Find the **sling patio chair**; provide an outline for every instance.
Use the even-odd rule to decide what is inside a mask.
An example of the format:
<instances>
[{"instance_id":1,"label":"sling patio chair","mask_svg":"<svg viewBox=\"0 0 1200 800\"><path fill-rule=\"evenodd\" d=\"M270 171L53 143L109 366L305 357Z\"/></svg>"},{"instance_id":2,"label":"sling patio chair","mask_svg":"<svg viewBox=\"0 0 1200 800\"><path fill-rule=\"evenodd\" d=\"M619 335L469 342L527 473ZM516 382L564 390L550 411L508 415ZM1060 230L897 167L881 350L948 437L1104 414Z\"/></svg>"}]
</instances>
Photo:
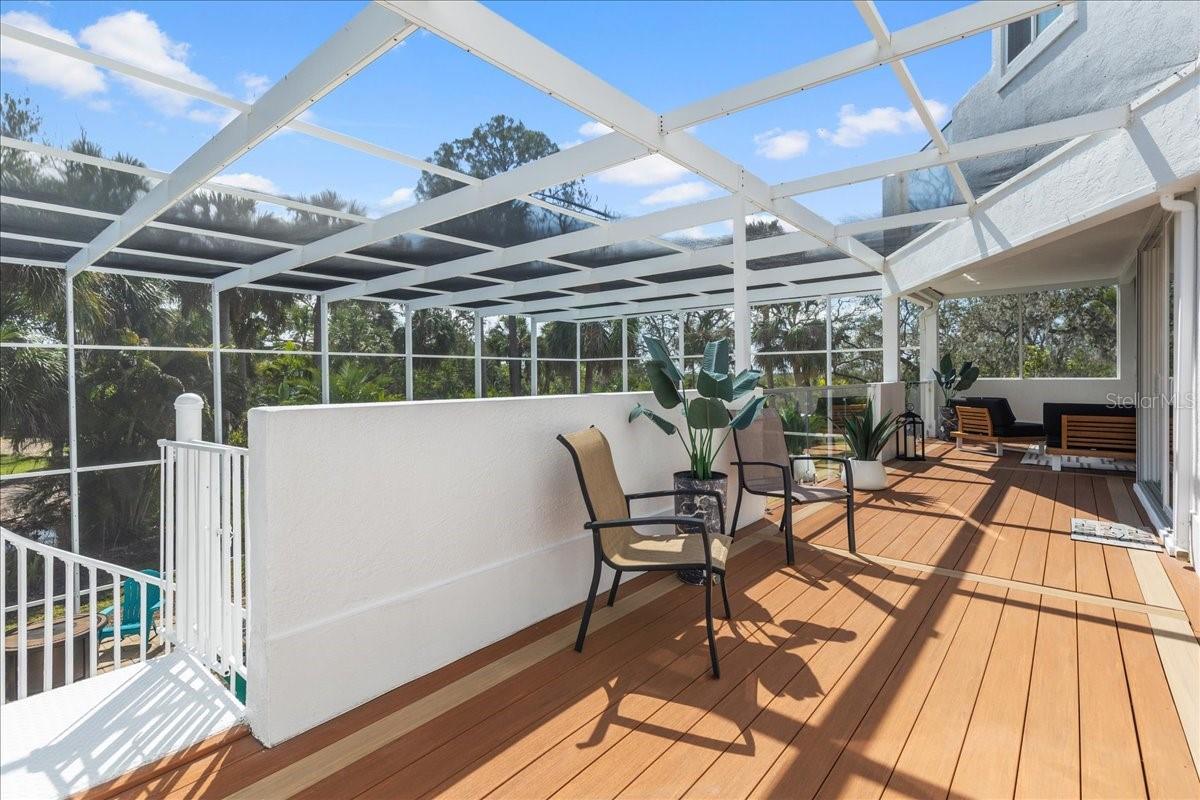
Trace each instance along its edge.
<instances>
[{"instance_id":1,"label":"sling patio chair","mask_svg":"<svg viewBox=\"0 0 1200 800\"><path fill-rule=\"evenodd\" d=\"M849 549L855 553L854 501L852 468L848 459L834 456L801 454L796 456L789 452L781 419L776 409L765 406L759 417L744 430L732 430L737 458L732 463L738 468L739 486L731 534L735 536L743 493L784 499L781 531L785 537L787 565L795 564L792 524L792 505L819 502L845 502ZM846 488L807 485L797 482L794 475L794 463L799 460L839 462L845 471Z\"/></svg>"},{"instance_id":2,"label":"sling patio chair","mask_svg":"<svg viewBox=\"0 0 1200 800\"><path fill-rule=\"evenodd\" d=\"M606 604L613 606L616 597L620 578L623 572L699 570L704 572L706 625L714 679L720 677L712 614L712 587L715 575L719 577L726 618L730 618L730 607L724 578L731 540L725 533L724 505L718 492L707 490L676 489L625 494L618 477L608 441L596 427L585 430L556 437L572 455L590 521L583 526L592 532L595 562L592 580L575 646L576 651L582 651L601 576L602 565L606 564L616 571ZM673 516L632 517L629 502L636 499L667 497L677 495L707 495L717 499L721 533L707 533L703 517ZM648 536L637 531L633 526L673 526L686 532L660 536Z\"/></svg>"}]
</instances>

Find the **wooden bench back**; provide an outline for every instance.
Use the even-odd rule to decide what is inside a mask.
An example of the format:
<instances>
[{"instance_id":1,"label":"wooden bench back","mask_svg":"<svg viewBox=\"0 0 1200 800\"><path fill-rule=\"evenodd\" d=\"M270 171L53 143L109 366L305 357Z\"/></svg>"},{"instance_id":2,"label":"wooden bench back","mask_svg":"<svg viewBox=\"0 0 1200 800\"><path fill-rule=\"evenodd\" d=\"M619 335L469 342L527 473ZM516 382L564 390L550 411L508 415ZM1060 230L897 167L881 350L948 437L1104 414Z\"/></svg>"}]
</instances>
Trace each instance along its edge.
<instances>
[{"instance_id":1,"label":"wooden bench back","mask_svg":"<svg viewBox=\"0 0 1200 800\"><path fill-rule=\"evenodd\" d=\"M955 407L958 418L958 429L961 433L984 436L994 436L991 419L987 409L960 405Z\"/></svg>"},{"instance_id":2,"label":"wooden bench back","mask_svg":"<svg viewBox=\"0 0 1200 800\"><path fill-rule=\"evenodd\" d=\"M1062 450L1094 450L1117 454L1134 453L1136 449L1136 417L1072 415L1062 415Z\"/></svg>"}]
</instances>

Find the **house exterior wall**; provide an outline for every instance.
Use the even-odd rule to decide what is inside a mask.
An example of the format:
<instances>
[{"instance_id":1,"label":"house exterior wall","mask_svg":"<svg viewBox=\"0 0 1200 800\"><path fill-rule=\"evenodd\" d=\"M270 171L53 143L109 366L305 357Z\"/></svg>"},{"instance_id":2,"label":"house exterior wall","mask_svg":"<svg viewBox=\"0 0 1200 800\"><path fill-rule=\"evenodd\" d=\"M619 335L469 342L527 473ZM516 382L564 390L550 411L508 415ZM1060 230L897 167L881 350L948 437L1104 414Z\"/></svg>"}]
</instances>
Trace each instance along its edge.
<instances>
[{"instance_id":1,"label":"house exterior wall","mask_svg":"<svg viewBox=\"0 0 1200 800\"><path fill-rule=\"evenodd\" d=\"M1160 0L1153 2L1079 0L1065 10L1027 49L1011 66L1002 64L1003 31L992 31L992 68L953 108L952 120L943 131L950 144L1129 103L1196 58L1200 52L1200 3L1195 0ZM954 191L944 168L894 176L884 180L884 215L895 214L947 203L942 194ZM1047 145L961 162L965 176L976 194L982 194L1044 157L1059 145Z\"/></svg>"}]
</instances>

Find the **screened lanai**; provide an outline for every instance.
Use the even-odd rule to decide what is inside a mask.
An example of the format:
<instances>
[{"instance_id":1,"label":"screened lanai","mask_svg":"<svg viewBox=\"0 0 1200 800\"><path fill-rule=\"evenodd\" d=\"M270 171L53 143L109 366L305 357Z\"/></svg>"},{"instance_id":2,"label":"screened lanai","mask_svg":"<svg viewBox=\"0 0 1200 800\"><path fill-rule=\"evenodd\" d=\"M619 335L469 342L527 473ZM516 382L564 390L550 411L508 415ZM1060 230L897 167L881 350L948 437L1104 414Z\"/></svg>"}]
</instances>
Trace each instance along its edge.
<instances>
[{"instance_id":1,"label":"screened lanai","mask_svg":"<svg viewBox=\"0 0 1200 800\"><path fill-rule=\"evenodd\" d=\"M103 516L79 512L93 492L117 497L126 512L142 506L171 398L182 388L207 397L206 437L244 445L246 412L251 405L555 394L648 389L640 367L641 331L660 333L685 364L695 363L706 341L728 335L742 360L765 368L767 385L858 385L885 379L921 380L916 304L882 293L889 274L884 260L938 222L966 218L981 196L1029 160L1013 159L968 181L961 166L1122 127L1129 108L1107 108L949 147L940 129L946 104L924 102L913 74L936 74L935 49L1038 13L1046 25L1059 14L1057 2L964 6L892 31L882 13L867 3L851 13L874 39L765 79L657 114L485 9L371 4L302 60L293 72L251 102L146 66L147 56L114 54L57 34L38 16L15 10L3 23L11 76L4 135L3 242L9 334L2 345L13 375L3 475L10 491L64 498L40 512L34 525L78 549ZM705 142L697 125L787 102L778 98L847 85L884 60L896 76L888 97L912 105L905 125L931 142L918 152L770 184ZM356 74L410 69L406 53L422 49L462 71L449 96L474 79L512 91L535 116L559 106L589 139L557 143L517 119L492 120L487 157L452 139L428 159L311 120L362 101ZM141 162L137 136L91 139L86 123L68 141L45 136L65 129L37 105L40 88L25 62L35 58L169 99L192 116L229 123L193 153L181 142L170 148L175 164ZM318 167L299 193L284 195L254 171L292 150ZM339 163L351 174L373 169L405 187L374 207L337 184ZM627 183L652 187L667 182L680 199L635 204L638 214L611 211L604 193ZM866 193L867 218L835 223L803 204L842 192ZM23 415L17 375L46 395L45 407ZM899 368L883 352L898 315ZM789 139L778 132L761 147L787 151ZM1115 350L1096 367L1097 375L1115 371ZM886 40L896 58L881 59L877 47ZM145 518L145 537L153 541L153 513Z\"/></svg>"},{"instance_id":2,"label":"screened lanai","mask_svg":"<svg viewBox=\"0 0 1200 800\"><path fill-rule=\"evenodd\" d=\"M996 448L995 462L940 449L933 474L896 472L865 536L892 571L922 566L1019 583L1037 599L1053 591L1083 592L1149 615L1170 602L1139 587L1123 560L1090 585L1085 554L1068 583L1016 563L1033 521L1015 497L1077 513L1139 524L1186 563L1197 522L1196 412L1183 399L1196 377L1195 203L1199 175L1196 41L1197 5L1003 0L973 3L461 3L384 0L297 5L293 27L275 4L190 3L126 8L8 3L0 19L3 114L0 149L0 525L20 538L134 571L165 569L173 516L164 446L175 438L179 395L200 396L199 442L245 467L246 592L263 598L257 609L237 601L237 660L204 662L223 676L260 743L294 742L409 680L451 685L439 670L576 603L579 539L550 536L560 517L522 516L526 504L564 515L563 469L531 439L596 424L614 439L619 467L671 476L658 446L625 429L632 395L651 391L649 336L663 341L691 390L709 342L729 340L733 369L761 371L761 393L799 416L800 452L846 455L842 417L864 406L917 413L931 445L954 414L934 372L946 355L979 368L974 394L1005 397L1019 420L1040 420L1046 403L1137 406L1137 457L1123 484L1023 482L1030 463ZM398 653L417 620L446 625L427 652L382 665L308 663L302 652L352 652L365 608L405 618L377 641L380 653ZM880 531L916 526L923 507L983 534L1020 528L1019 543L980 555L975 544L885 541ZM352 764L332 757L312 778L215 779L226 792L319 792ZM457 533L417 558L392 544L482 520L485 511L503 520L491 545ZM82 575L41 577L30 567L29 585L48 608L86 590ZM837 525L819 514L795 525L802 543L846 555ZM1105 71L1087 58L1132 32L1142 38L1125 65ZM538 591L509 593L491 580L533 581L533 563L562 577ZM1185 713L1166 751L1196 757L1200 744ZM470 622L450 613L489 593L505 598ZM1163 657L1172 705L1194 687L1171 676L1174 653ZM764 565L742 606L776 590ZM315 680L340 687L321 701L296 700ZM401 770L354 791L399 791ZM776 508L751 506L751 519L782 526ZM765 527L739 547L761 560ZM460 498L446 492L466 476L481 484ZM324 572L362 588L358 597L324 581ZM227 533L243 511L213 511ZM6 631L17 624L6 578ZM349 541L344 564L328 542ZM1167 615L1186 626L1193 608Z\"/></svg>"}]
</instances>

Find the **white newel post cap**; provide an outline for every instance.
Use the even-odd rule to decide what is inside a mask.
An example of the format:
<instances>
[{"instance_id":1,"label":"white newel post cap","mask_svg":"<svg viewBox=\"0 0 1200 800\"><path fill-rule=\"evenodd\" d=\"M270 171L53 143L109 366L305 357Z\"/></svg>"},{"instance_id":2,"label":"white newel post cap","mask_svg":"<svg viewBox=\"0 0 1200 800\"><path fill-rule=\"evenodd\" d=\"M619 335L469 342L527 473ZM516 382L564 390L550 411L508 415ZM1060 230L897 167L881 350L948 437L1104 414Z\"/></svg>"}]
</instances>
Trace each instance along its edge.
<instances>
[{"instance_id":1,"label":"white newel post cap","mask_svg":"<svg viewBox=\"0 0 1200 800\"><path fill-rule=\"evenodd\" d=\"M202 397L194 393L184 393L177 397L174 403L175 413L175 440L180 441L198 441L202 439L202 420L204 401Z\"/></svg>"}]
</instances>

